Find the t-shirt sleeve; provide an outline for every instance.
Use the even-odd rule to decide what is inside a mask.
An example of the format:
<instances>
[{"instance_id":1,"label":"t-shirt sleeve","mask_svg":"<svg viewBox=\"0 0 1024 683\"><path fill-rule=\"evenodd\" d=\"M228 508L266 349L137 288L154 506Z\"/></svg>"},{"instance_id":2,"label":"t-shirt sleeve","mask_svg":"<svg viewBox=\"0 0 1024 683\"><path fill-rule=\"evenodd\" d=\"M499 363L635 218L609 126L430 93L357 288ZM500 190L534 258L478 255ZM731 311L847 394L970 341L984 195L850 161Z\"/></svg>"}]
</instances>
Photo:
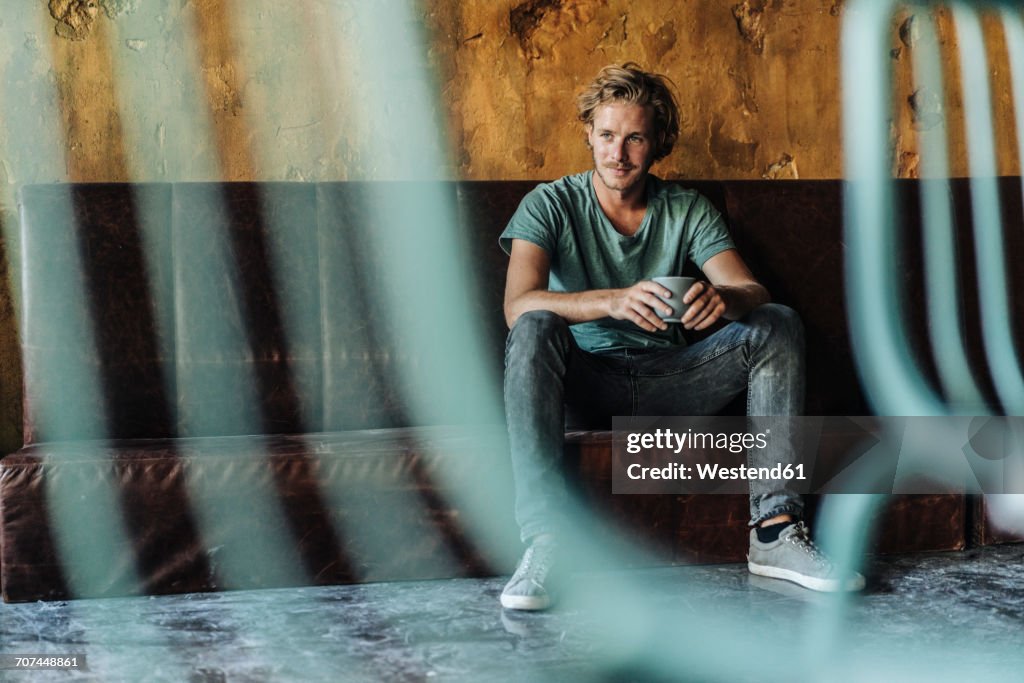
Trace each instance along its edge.
<instances>
[{"instance_id":1,"label":"t-shirt sleeve","mask_svg":"<svg viewBox=\"0 0 1024 683\"><path fill-rule=\"evenodd\" d=\"M523 199L499 239L500 246L507 254L511 254L512 239L522 239L533 243L547 251L549 255L557 254L558 232L565 223L566 218L558 203L542 185L527 194Z\"/></svg>"},{"instance_id":2,"label":"t-shirt sleeve","mask_svg":"<svg viewBox=\"0 0 1024 683\"><path fill-rule=\"evenodd\" d=\"M689 257L699 268L703 268L705 262L712 257L725 250L735 248L723 216L705 197L698 195L690 211L690 218L692 227Z\"/></svg>"}]
</instances>

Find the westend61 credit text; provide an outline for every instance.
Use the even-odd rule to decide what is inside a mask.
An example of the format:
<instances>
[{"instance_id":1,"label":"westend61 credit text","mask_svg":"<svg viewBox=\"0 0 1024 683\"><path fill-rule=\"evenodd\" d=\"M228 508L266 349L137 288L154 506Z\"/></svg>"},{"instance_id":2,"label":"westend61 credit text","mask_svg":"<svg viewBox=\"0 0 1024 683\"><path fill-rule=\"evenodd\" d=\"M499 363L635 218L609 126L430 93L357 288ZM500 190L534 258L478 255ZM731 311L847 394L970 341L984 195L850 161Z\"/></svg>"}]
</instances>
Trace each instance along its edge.
<instances>
[{"instance_id":1,"label":"westend61 credit text","mask_svg":"<svg viewBox=\"0 0 1024 683\"><path fill-rule=\"evenodd\" d=\"M724 467L716 463L696 463L692 466L679 463L671 463L662 467L645 467L637 463L633 463L627 466L626 474L630 479L689 480L696 478L704 481L755 480L806 480L804 464L777 464L771 467L750 467L744 464L732 467Z\"/></svg>"}]
</instances>

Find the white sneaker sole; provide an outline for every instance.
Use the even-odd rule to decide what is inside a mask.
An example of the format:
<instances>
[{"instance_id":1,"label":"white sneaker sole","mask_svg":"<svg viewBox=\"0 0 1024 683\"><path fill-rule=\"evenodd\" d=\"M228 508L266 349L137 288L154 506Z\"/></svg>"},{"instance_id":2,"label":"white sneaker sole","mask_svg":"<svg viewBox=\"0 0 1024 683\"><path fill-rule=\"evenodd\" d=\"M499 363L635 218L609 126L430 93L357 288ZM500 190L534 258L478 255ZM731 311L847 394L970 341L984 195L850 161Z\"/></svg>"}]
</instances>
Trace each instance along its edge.
<instances>
[{"instance_id":1,"label":"white sneaker sole","mask_svg":"<svg viewBox=\"0 0 1024 683\"><path fill-rule=\"evenodd\" d=\"M826 579L804 575L794 571L771 566L761 565L748 561L748 570L753 574L766 577L789 581L808 589L823 592L858 591L864 588L865 583L864 577L858 574L844 582L837 579Z\"/></svg>"},{"instance_id":2,"label":"white sneaker sole","mask_svg":"<svg viewBox=\"0 0 1024 683\"><path fill-rule=\"evenodd\" d=\"M503 593L500 597L500 602L503 607L507 609L530 611L539 611L548 609L552 602L549 596L523 596L507 595Z\"/></svg>"}]
</instances>

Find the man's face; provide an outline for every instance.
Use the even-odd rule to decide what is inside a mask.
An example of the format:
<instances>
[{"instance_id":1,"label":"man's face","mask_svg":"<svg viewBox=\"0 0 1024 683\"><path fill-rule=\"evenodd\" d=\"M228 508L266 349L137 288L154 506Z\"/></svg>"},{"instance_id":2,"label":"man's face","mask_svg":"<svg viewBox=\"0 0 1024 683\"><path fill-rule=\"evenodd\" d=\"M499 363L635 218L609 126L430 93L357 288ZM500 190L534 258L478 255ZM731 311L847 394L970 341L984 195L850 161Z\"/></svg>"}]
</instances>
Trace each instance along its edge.
<instances>
[{"instance_id":1,"label":"man's face","mask_svg":"<svg viewBox=\"0 0 1024 683\"><path fill-rule=\"evenodd\" d=\"M655 139L654 114L652 107L623 103L610 103L597 107L593 121L588 130L588 140L593 152L596 172L601 182L610 190L623 192L642 185L653 162L657 144Z\"/></svg>"}]
</instances>

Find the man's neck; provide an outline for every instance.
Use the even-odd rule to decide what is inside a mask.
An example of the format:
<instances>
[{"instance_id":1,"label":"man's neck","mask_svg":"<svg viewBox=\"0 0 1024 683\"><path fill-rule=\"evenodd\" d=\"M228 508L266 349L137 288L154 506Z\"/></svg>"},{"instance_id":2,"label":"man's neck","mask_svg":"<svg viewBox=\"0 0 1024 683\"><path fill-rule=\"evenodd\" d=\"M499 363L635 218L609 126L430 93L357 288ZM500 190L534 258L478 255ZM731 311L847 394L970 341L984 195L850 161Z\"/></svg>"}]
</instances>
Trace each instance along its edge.
<instances>
[{"instance_id":1,"label":"man's neck","mask_svg":"<svg viewBox=\"0 0 1024 683\"><path fill-rule=\"evenodd\" d=\"M648 181L647 177L635 185L623 191L618 191L607 187L601 180L595 172L592 176L592 181L600 208L617 232L630 237L639 229L646 211L647 198L646 187Z\"/></svg>"},{"instance_id":2,"label":"man's neck","mask_svg":"<svg viewBox=\"0 0 1024 683\"><path fill-rule=\"evenodd\" d=\"M610 189L603 183L596 172L592 174L592 182L601 207L606 213L620 214L641 211L646 208L647 198L646 190L648 177L643 178L640 182L622 191Z\"/></svg>"}]
</instances>

